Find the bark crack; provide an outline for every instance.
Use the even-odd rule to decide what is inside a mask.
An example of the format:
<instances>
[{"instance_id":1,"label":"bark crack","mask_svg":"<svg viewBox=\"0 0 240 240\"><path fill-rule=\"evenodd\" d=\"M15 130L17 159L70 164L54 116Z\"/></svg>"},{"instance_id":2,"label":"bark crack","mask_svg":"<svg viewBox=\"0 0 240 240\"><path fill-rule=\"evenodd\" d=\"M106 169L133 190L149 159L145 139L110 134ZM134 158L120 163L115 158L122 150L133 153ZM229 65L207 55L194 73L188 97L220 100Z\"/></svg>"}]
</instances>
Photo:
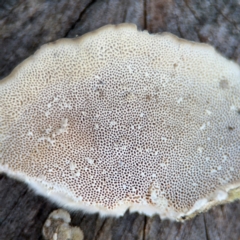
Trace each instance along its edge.
<instances>
[{"instance_id":1,"label":"bark crack","mask_svg":"<svg viewBox=\"0 0 240 240\"><path fill-rule=\"evenodd\" d=\"M203 214L204 227L205 231L206 240L210 240L208 233L207 224L206 223L205 214Z\"/></svg>"},{"instance_id":2,"label":"bark crack","mask_svg":"<svg viewBox=\"0 0 240 240\"><path fill-rule=\"evenodd\" d=\"M3 219L1 219L0 227L2 224L3 223L4 223L6 219L10 216L13 211L14 213L14 211L18 204L19 200L21 201L21 200L26 193L28 192L28 188L27 188L22 192L24 193L19 194L17 198L15 203L14 204L11 208L10 213L6 215L7 216Z\"/></svg>"},{"instance_id":3,"label":"bark crack","mask_svg":"<svg viewBox=\"0 0 240 240\"><path fill-rule=\"evenodd\" d=\"M147 18L147 0L143 0L143 14L144 22L143 24L144 26L143 25L144 29L148 29Z\"/></svg>"},{"instance_id":4,"label":"bark crack","mask_svg":"<svg viewBox=\"0 0 240 240\"><path fill-rule=\"evenodd\" d=\"M95 4L96 0L93 0L89 2L85 7L79 14L78 18L77 19L72 25L67 32L66 32L64 37L67 37L72 30L74 29L78 22L80 22L83 16L90 7L94 4Z\"/></svg>"},{"instance_id":5,"label":"bark crack","mask_svg":"<svg viewBox=\"0 0 240 240\"><path fill-rule=\"evenodd\" d=\"M107 218L105 218L102 223L95 235L94 238L95 239L99 239L99 237L104 227L107 220L105 219Z\"/></svg>"},{"instance_id":6,"label":"bark crack","mask_svg":"<svg viewBox=\"0 0 240 240\"><path fill-rule=\"evenodd\" d=\"M238 28L237 24L229 19L228 16L223 13L221 9L219 9L215 4L213 5L217 12L228 22L232 25L233 25L239 32L240 28Z\"/></svg>"},{"instance_id":7,"label":"bark crack","mask_svg":"<svg viewBox=\"0 0 240 240\"><path fill-rule=\"evenodd\" d=\"M142 240L146 240L146 234L147 220L147 216L144 216L144 222L143 231L143 235Z\"/></svg>"},{"instance_id":8,"label":"bark crack","mask_svg":"<svg viewBox=\"0 0 240 240\"><path fill-rule=\"evenodd\" d=\"M184 2L186 6L190 11L195 19L197 20L200 25L201 23L201 21L194 10L190 7L187 1L188 0L184 0Z\"/></svg>"}]
</instances>

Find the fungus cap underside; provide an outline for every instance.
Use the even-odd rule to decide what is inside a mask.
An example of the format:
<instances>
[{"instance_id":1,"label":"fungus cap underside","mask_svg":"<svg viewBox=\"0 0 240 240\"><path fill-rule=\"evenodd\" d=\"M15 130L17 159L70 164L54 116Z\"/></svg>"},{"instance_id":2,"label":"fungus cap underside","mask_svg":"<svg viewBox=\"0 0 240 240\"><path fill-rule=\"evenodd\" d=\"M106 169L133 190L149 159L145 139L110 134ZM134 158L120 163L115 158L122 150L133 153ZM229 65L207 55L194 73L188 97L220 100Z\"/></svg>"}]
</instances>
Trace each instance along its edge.
<instances>
[{"instance_id":1,"label":"fungus cap underside","mask_svg":"<svg viewBox=\"0 0 240 240\"><path fill-rule=\"evenodd\" d=\"M76 39L63 39L51 44L47 44L17 67L9 76L0 82L0 170L14 177L26 182L38 192L61 204L74 209L83 209L89 212L99 211L103 215L122 215L128 207L133 211L143 212L149 215L157 213L163 218L179 219L183 216L190 216L211 206L229 200L229 192L240 187L240 70L238 65L222 57L210 46L180 39L170 34L151 35L146 32L137 31L135 25L122 24L117 26L110 25Z\"/></svg>"}]
</instances>

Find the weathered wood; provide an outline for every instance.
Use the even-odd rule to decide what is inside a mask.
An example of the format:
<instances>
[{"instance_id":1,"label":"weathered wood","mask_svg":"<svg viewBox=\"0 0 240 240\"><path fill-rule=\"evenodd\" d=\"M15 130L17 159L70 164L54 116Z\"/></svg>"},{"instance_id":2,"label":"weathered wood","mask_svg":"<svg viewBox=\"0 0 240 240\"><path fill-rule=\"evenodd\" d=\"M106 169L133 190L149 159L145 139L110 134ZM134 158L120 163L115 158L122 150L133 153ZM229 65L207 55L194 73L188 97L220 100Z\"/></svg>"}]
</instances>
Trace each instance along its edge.
<instances>
[{"instance_id":1,"label":"weathered wood","mask_svg":"<svg viewBox=\"0 0 240 240\"><path fill-rule=\"evenodd\" d=\"M240 63L240 4L238 0L225 1L205 0L124 0L60 0L56 1L30 0L9 0L0 2L0 78L7 76L16 65L32 54L43 44L64 37L73 37L81 35L109 23L115 24L125 22L136 23L139 29L146 29L152 33L168 31L186 39L209 43L217 48L223 55ZM86 239L143 239L147 240L154 239L202 239L227 239L240 240L240 203L236 202L224 206L219 206L184 223L178 223L167 221L161 221L157 215L151 218L136 213L132 214L126 213L122 218L101 218L96 214L90 215L75 211L71 215L73 224L81 227ZM42 239L41 232L42 226L48 215L57 206L40 196L36 195L24 184L9 178L4 175L0 175L0 240L21 239Z\"/></svg>"}]
</instances>

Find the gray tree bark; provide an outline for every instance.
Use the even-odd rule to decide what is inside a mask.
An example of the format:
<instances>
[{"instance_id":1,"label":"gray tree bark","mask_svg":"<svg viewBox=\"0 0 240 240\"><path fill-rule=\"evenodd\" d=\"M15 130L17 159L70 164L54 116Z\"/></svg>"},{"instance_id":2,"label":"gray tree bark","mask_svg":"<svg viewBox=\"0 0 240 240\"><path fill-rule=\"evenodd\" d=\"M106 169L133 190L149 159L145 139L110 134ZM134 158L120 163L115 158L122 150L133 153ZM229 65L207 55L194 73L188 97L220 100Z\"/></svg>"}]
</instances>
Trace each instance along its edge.
<instances>
[{"instance_id":1,"label":"gray tree bark","mask_svg":"<svg viewBox=\"0 0 240 240\"><path fill-rule=\"evenodd\" d=\"M124 22L135 23L139 29L146 29L152 33L167 31L189 40L209 43L214 46L226 57L240 63L240 2L236 0L99 0L10 0L6 1L0 0L0 79L8 75L19 63L32 54L43 44L65 37L70 38L81 35L107 24L116 24ZM199 215L193 219L184 223L171 222L167 220L162 221L158 216L148 217L136 213L130 214L126 212L124 216L119 218L100 218L98 214L85 214L79 211L71 213L73 225L80 226L84 233L85 239L115 239L142 239L146 240L159 239L182 239L215 240L219 239L240 240L240 201L216 207L208 212ZM41 230L44 222L51 211L58 207L43 197L37 195L25 185L2 174L0 178L0 240L42 239Z\"/></svg>"}]
</instances>

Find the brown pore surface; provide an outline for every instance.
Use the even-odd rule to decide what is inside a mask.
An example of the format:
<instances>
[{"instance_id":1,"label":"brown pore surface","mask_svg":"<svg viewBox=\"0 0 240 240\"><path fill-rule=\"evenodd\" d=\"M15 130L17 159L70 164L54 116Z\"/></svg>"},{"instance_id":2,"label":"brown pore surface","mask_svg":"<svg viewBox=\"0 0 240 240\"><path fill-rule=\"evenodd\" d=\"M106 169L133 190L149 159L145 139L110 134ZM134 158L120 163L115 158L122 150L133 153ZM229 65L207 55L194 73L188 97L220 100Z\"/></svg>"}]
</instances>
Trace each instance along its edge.
<instances>
[{"instance_id":1,"label":"brown pore surface","mask_svg":"<svg viewBox=\"0 0 240 240\"><path fill-rule=\"evenodd\" d=\"M73 215L74 223L79 224L84 232L86 239L105 239L109 238L120 239L131 239L143 237L146 239L155 239L159 238L168 239L185 239L203 239L207 236L211 239L223 238L236 239L239 235L239 229L236 222L239 206L235 203L230 205L216 208L209 213L203 214L193 220L183 224L175 223L170 223L167 221L160 222L158 217L149 218L136 214L131 215L127 214L122 218L118 219L109 218L105 219L99 219L97 215L89 215L84 216L80 213ZM208 21L208 29L213 23L215 31L221 27L222 23L226 24L222 31L217 32L219 37L213 38L219 48L224 54L237 60L236 52L239 51L235 44L237 37L234 30L238 25L237 20L231 21L231 18L238 10L238 6L236 2L231 2L224 8L228 17L218 10L224 6L213 5L207 9L212 12L202 16L201 5L197 6L186 1L187 5L183 5L171 2L167 2L163 5L153 2L150 3L146 2L145 7L147 13L145 22L151 30L156 31L163 29L176 33L176 24L173 23L174 20L178 23L182 36L188 38L190 35L194 40L198 40L195 30L191 34L187 34L190 29L195 27L199 32L200 27L198 22L194 22L193 16L199 12L202 25ZM25 239L29 238L36 239L40 236L41 220L37 220L39 216L44 218L53 206L47 203L47 208L44 207L42 198L31 195L31 192L26 193L26 187L21 184L12 181L2 177L1 203L5 206L4 210L1 208L2 219L1 228L3 239ZM102 2L97 1L92 3L80 17L79 21L70 33L74 35L74 31L78 31L80 36L85 30L87 32L99 26L95 26L89 16L92 16L91 11L95 13L94 17L104 20L95 22L103 25L110 22L136 21L139 26L144 27L141 20L145 17L141 15L144 6L143 2L136 2L133 7L130 2L125 1L118 5L114 2ZM100 17L100 13L104 9L110 9L108 12L112 17L107 19L106 15ZM8 184L14 184L12 193L5 194L8 189ZM225 22L220 18L225 16L228 19L229 14L230 21ZM117 7L119 13L125 12L125 14L116 15L114 11ZM229 44L221 44L217 41L223 41L223 38ZM151 19L161 14L162 19ZM24 212L20 221L19 217L19 212ZM95 231L89 231L92 227L95 223ZM216 28L216 22L221 22L220 26ZM228 45L228 51L224 51L224 46ZM207 224L207 228L204 227L204 219ZM134 18L133 12L139 15ZM186 35L184 36L184 25L186 30ZM226 31L230 38L225 37ZM206 18L210 15L216 18ZM35 227L30 227L33 221ZM6 39L3 33L2 40ZM153 14L153 10L158 12ZM215 223L211 220L215 218ZM165 25L163 19L167 22ZM121 233L124 228L124 234ZM6 18L10 19L11 15ZM230 50L234 47L234 51ZM207 230L207 234L203 230ZM175 19L171 21L168 19ZM10 201L7 199L14 199ZM28 223L25 227L26 221ZM175 18L171 15L174 14ZM11 207L15 205L15 208Z\"/></svg>"}]
</instances>

